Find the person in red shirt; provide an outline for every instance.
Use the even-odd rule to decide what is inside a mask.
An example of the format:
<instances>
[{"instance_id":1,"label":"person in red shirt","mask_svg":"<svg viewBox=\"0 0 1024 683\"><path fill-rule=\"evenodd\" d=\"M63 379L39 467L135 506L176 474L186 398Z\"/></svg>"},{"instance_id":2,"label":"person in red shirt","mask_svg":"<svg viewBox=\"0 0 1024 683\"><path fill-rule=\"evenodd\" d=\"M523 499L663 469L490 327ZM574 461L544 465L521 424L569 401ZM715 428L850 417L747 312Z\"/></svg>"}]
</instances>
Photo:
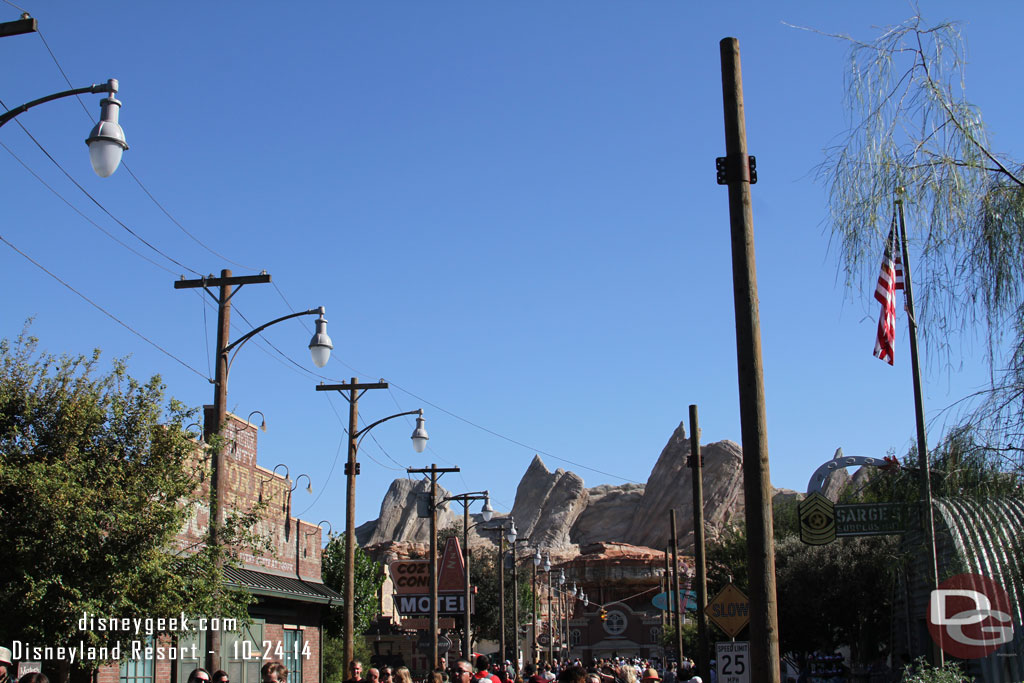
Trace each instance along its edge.
<instances>
[{"instance_id":1,"label":"person in red shirt","mask_svg":"<svg viewBox=\"0 0 1024 683\"><path fill-rule=\"evenodd\" d=\"M487 656L481 654L476 657L475 666L477 672L474 676L474 680L484 679L488 679L488 683L501 683L500 679L489 671L490 661Z\"/></svg>"}]
</instances>

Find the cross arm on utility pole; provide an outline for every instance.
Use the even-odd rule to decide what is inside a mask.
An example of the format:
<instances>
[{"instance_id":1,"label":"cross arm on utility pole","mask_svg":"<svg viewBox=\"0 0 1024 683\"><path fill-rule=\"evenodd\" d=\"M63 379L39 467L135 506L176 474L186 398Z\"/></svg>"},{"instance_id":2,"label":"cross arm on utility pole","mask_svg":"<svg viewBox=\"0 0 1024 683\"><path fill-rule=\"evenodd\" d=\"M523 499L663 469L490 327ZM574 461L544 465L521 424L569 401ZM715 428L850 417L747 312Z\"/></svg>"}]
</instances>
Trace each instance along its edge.
<instances>
[{"instance_id":1,"label":"cross arm on utility pole","mask_svg":"<svg viewBox=\"0 0 1024 683\"><path fill-rule=\"evenodd\" d=\"M0 37L5 37L29 33L33 32L37 32L37 20L28 16L26 12L22 19L14 21L0 23Z\"/></svg>"}]
</instances>

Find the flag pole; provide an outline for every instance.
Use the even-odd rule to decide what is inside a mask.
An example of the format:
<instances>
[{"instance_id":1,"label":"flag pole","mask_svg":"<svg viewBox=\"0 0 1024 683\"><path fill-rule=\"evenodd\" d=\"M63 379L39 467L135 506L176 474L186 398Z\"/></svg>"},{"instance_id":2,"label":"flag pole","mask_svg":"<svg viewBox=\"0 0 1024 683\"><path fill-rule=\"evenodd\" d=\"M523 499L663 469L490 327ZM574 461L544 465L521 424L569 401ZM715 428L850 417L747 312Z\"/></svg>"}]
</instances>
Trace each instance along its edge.
<instances>
[{"instance_id":1,"label":"flag pole","mask_svg":"<svg viewBox=\"0 0 1024 683\"><path fill-rule=\"evenodd\" d=\"M915 407L918 455L920 478L920 493L922 508L922 520L929 557L929 582L931 590L937 589L938 583L937 556L929 461L928 456L919 359L916 321L904 217L903 199L899 196L895 201L897 206L899 221L899 237L903 263L904 289L908 322ZM933 650L933 664L944 666L944 654L941 641L942 634L939 628L940 640L939 647Z\"/></svg>"}]
</instances>

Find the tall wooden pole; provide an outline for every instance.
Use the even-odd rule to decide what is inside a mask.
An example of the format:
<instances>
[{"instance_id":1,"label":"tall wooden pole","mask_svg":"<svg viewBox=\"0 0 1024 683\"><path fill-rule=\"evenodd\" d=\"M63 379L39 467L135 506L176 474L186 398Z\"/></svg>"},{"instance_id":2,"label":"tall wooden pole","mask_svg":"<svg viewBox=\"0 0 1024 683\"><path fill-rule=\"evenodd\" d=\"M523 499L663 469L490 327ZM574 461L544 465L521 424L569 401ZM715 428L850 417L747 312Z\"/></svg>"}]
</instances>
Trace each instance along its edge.
<instances>
[{"instance_id":1,"label":"tall wooden pole","mask_svg":"<svg viewBox=\"0 0 1024 683\"><path fill-rule=\"evenodd\" d=\"M460 471L459 467L439 468L434 463L428 468L407 468L407 472L413 474L428 474L430 478L430 511L429 568L428 566L431 610L430 617L430 642L431 646L429 667L431 671L439 664L438 647L438 595L436 519L437 505L437 480L440 474Z\"/></svg>"},{"instance_id":2,"label":"tall wooden pole","mask_svg":"<svg viewBox=\"0 0 1024 683\"><path fill-rule=\"evenodd\" d=\"M226 348L230 342L231 284L225 282L219 286L218 307L217 353L215 371L214 424L204 426L207 444L213 435L220 434L225 425L227 413L226 409L228 366L228 352ZM225 446L222 441L218 441L212 455L211 465L210 544L215 547L220 544L220 530L223 524L225 495L223 483L226 477L225 466ZM207 636L208 651L206 657L207 665L213 672L221 667L221 634L219 629L211 629ZM221 281L228 281L232 276L232 271L225 269L221 271ZM218 571L222 568L222 556L217 556Z\"/></svg>"},{"instance_id":3,"label":"tall wooden pole","mask_svg":"<svg viewBox=\"0 0 1024 683\"><path fill-rule=\"evenodd\" d=\"M675 618L676 611L674 603L678 596L673 596L672 585L671 554L671 546L666 544L665 553L665 589L667 598L666 610L668 614L668 624L671 629L678 629L678 625Z\"/></svg>"},{"instance_id":4,"label":"tall wooden pole","mask_svg":"<svg viewBox=\"0 0 1024 683\"><path fill-rule=\"evenodd\" d=\"M356 481L357 470L358 424L358 400L359 394L356 388L358 384L357 378L353 377L351 381L352 388L349 397L349 416L347 461L345 469L346 479L346 518L345 541L345 573L344 594L345 612L343 642L345 671L354 659L354 637L355 625L354 621L355 601L354 595L355 551Z\"/></svg>"},{"instance_id":5,"label":"tall wooden pole","mask_svg":"<svg viewBox=\"0 0 1024 683\"><path fill-rule=\"evenodd\" d=\"M534 561L534 588L534 623L530 630L534 635L534 666L536 667L541 664L541 646L537 641L537 627L541 622L541 612L538 610L540 606L537 601L537 593L538 589L537 582L537 566L539 562L537 558ZM540 558L540 550L538 550L538 558Z\"/></svg>"},{"instance_id":6,"label":"tall wooden pole","mask_svg":"<svg viewBox=\"0 0 1024 683\"><path fill-rule=\"evenodd\" d=\"M757 683L780 683L780 668L771 493L767 437L750 183L755 181L747 151L739 42L734 38L725 38L720 42L726 146L723 183L728 185L734 288L734 299L746 518L751 597L750 647L752 682Z\"/></svg>"},{"instance_id":7,"label":"tall wooden pole","mask_svg":"<svg viewBox=\"0 0 1024 683\"><path fill-rule=\"evenodd\" d=\"M471 656L471 589L470 566L470 550L468 541L469 519L469 500L463 501L464 513L464 518L463 549L465 570L464 585L464 628L463 657L469 661L472 661Z\"/></svg>"},{"instance_id":8,"label":"tall wooden pole","mask_svg":"<svg viewBox=\"0 0 1024 683\"><path fill-rule=\"evenodd\" d=\"M505 555L505 531L503 526L500 531L497 570L499 581L499 621L500 625L499 638L499 657L503 666L506 654L505 587L504 567Z\"/></svg>"},{"instance_id":9,"label":"tall wooden pole","mask_svg":"<svg viewBox=\"0 0 1024 683\"><path fill-rule=\"evenodd\" d=\"M900 232L899 236L904 276L904 286L909 332L917 437L917 445L920 476L921 517L928 551L930 589L935 590L938 586L938 570L933 507L928 453L918 348L916 320L906 237L903 202L897 199ZM939 645L932 651L932 662L941 666L944 662L944 653L942 646L943 628L938 630L940 640Z\"/></svg>"},{"instance_id":10,"label":"tall wooden pole","mask_svg":"<svg viewBox=\"0 0 1024 683\"><path fill-rule=\"evenodd\" d=\"M553 590L553 580L551 570L547 569L548 579L548 624L549 646L549 658L548 663L554 668L554 647L555 633L552 604Z\"/></svg>"},{"instance_id":11,"label":"tall wooden pole","mask_svg":"<svg viewBox=\"0 0 1024 683\"><path fill-rule=\"evenodd\" d=\"M513 630L512 628L513 644L513 654L512 661L515 671L518 672L520 667L519 660L519 612L516 544L511 542L512 578Z\"/></svg>"},{"instance_id":12,"label":"tall wooden pole","mask_svg":"<svg viewBox=\"0 0 1024 683\"><path fill-rule=\"evenodd\" d=\"M671 522L672 548L672 575L673 591L675 598L674 602L676 610L675 620L676 626L676 641L679 662L681 663L683 659L683 646L682 623L683 611L685 603L680 597L680 590L678 564L678 544L676 511L674 508L670 510Z\"/></svg>"},{"instance_id":13,"label":"tall wooden pole","mask_svg":"<svg viewBox=\"0 0 1024 683\"><path fill-rule=\"evenodd\" d=\"M702 459L697 405L689 405L691 443L689 464L692 474L694 535L694 548L697 584L696 589L696 615L698 634L697 669L703 680L710 680L709 663L709 647L706 618L704 611L707 604L707 588L702 483Z\"/></svg>"}]
</instances>

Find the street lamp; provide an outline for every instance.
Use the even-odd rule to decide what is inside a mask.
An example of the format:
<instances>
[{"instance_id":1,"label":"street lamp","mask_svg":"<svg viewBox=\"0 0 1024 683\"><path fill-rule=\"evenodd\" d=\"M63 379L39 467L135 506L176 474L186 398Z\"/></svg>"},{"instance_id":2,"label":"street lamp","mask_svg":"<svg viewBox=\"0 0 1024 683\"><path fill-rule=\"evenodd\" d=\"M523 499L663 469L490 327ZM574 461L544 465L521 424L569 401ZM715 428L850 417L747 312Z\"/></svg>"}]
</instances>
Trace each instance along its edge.
<instances>
[{"instance_id":1,"label":"street lamp","mask_svg":"<svg viewBox=\"0 0 1024 683\"><path fill-rule=\"evenodd\" d=\"M565 592L562 588L565 584L565 569L563 568L558 570L558 611L559 619L556 623L560 632L558 638L558 658L562 660L562 650L565 646L565 639L561 637L564 632L562 629L562 623L565 619L565 613L566 609L562 607L562 601ZM566 632L565 636L569 636Z\"/></svg>"},{"instance_id":2,"label":"street lamp","mask_svg":"<svg viewBox=\"0 0 1024 683\"><path fill-rule=\"evenodd\" d=\"M463 522L463 553L465 569L464 590L464 626L463 655L468 661L471 655L471 607L470 552L468 540L469 524L469 505L471 501L484 500L484 504L481 510L481 515L484 522L488 522L492 519L494 511L490 503L488 491L481 491L451 495L436 504L441 505L449 501L456 501L461 503L464 509Z\"/></svg>"},{"instance_id":3,"label":"street lamp","mask_svg":"<svg viewBox=\"0 0 1024 683\"><path fill-rule=\"evenodd\" d=\"M354 581L355 559L355 502L356 476L359 472L359 466L356 460L359 444L363 436L378 425L401 416L417 415L417 425L411 437L415 452L421 452L425 449L428 436L425 429L422 409L398 413L376 421L360 430L358 426L358 399L369 389L385 389L389 386L386 382L360 383L354 376L349 383L327 385L321 384L315 386L315 391L337 391L350 403L348 435L348 456L344 471L346 478L345 582L344 591L345 620L343 637L344 649L344 667L354 659ZM317 332L310 344L311 350L323 329L318 325Z\"/></svg>"},{"instance_id":4,"label":"street lamp","mask_svg":"<svg viewBox=\"0 0 1024 683\"><path fill-rule=\"evenodd\" d=\"M174 289L202 288L218 303L217 352L214 385L214 401L212 414L208 412L204 415L204 440L210 444L210 437L223 429L226 421L227 380L231 364L242 346L253 337L272 325L304 315L319 315L318 333L309 344L314 360L326 360L332 346L326 331L325 309L320 307L285 315L253 329L233 342L229 342L231 302L234 295L246 284L270 283L272 277L266 272L250 276L233 276L231 270L223 269L219 278L212 275L192 280L181 279L174 282ZM212 547L218 546L224 508L224 493L219 481L225 469L223 445L215 442L211 461L209 542ZM220 631L212 628L209 632L209 648L206 661L207 667L215 670L220 668ZM100 134L100 138L111 135L111 129L105 129L98 125L94 132ZM111 79L111 92L116 92L117 81ZM223 560L219 556L217 560L219 567ZM99 155L109 157L108 151ZM217 288L217 294L210 288Z\"/></svg>"},{"instance_id":5,"label":"street lamp","mask_svg":"<svg viewBox=\"0 0 1024 683\"><path fill-rule=\"evenodd\" d=\"M118 79L109 79L106 84L89 86L61 92L34 100L9 110L0 116L0 128L15 117L33 107L57 99L84 94L94 94L107 93L108 97L101 101L101 119L94 127L85 141L89 147L90 158L94 171L101 177L109 177L118 167L123 151L128 149L123 130L117 121L121 104L114 96L118 90Z\"/></svg>"},{"instance_id":6,"label":"street lamp","mask_svg":"<svg viewBox=\"0 0 1024 683\"><path fill-rule=\"evenodd\" d=\"M509 517L497 526L487 528L488 530L501 532L499 538L499 545L497 559L497 569L499 581L499 656L503 663L506 658L505 621L504 569L505 545L506 538L513 541L517 536L513 519Z\"/></svg>"},{"instance_id":7,"label":"street lamp","mask_svg":"<svg viewBox=\"0 0 1024 683\"><path fill-rule=\"evenodd\" d=\"M544 565L544 570L548 578L548 626L549 648L549 663L554 667L554 639L555 639L552 602L553 592L553 584L552 567L550 559L550 552L545 556Z\"/></svg>"},{"instance_id":8,"label":"street lamp","mask_svg":"<svg viewBox=\"0 0 1024 683\"><path fill-rule=\"evenodd\" d=\"M513 527L507 535L511 548L513 591L514 651L514 655L513 659L516 672L520 670L520 647L519 630L520 624L519 611L518 570L518 560L516 552L516 545L529 543L529 539L517 539L517 533L513 523ZM536 564L539 560L539 549L538 554L532 558ZM534 615L536 612L536 599L534 595ZM534 581L536 578L536 566L534 572Z\"/></svg>"},{"instance_id":9,"label":"street lamp","mask_svg":"<svg viewBox=\"0 0 1024 683\"><path fill-rule=\"evenodd\" d=\"M533 636L533 663L536 667L539 663L538 623L540 615L538 609L538 586L537 582L538 574L538 568L542 561L541 553L538 546L532 559L533 569L532 583L533 587L533 615L534 617L532 626Z\"/></svg>"}]
</instances>

